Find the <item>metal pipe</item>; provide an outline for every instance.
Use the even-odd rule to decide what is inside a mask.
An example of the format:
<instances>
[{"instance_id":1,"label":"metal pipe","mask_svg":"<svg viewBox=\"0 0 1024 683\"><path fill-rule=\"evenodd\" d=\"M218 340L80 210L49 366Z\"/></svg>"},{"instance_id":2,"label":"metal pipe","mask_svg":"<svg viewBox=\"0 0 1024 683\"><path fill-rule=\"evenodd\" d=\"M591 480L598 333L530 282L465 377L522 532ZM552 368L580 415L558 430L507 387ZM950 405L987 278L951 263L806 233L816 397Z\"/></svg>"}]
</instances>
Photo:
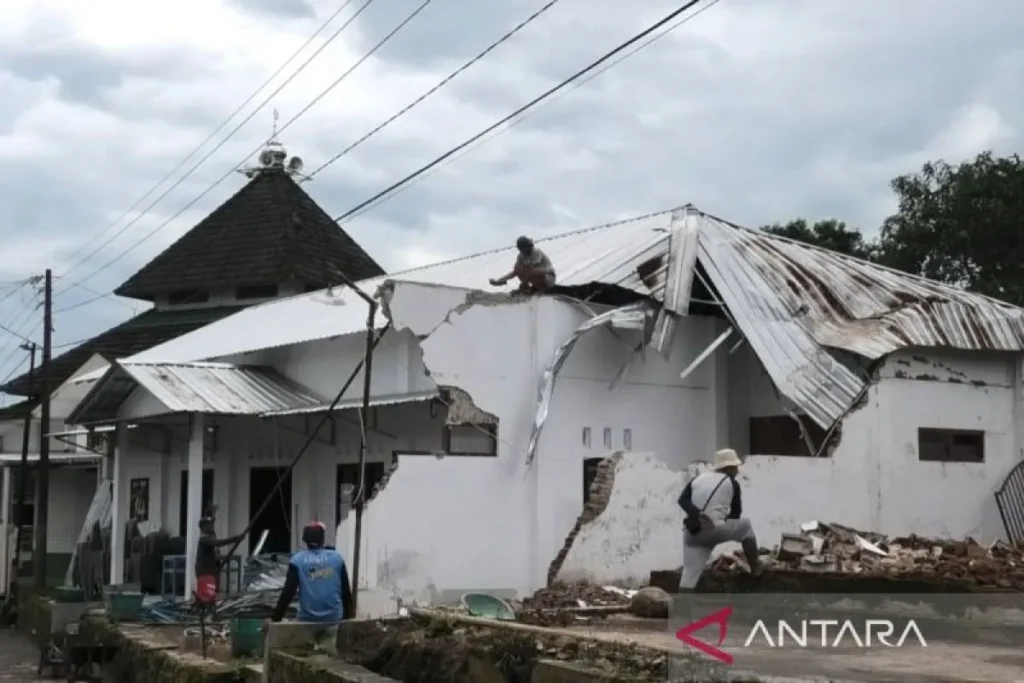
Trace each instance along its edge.
<instances>
[{"instance_id":1,"label":"metal pipe","mask_svg":"<svg viewBox=\"0 0 1024 683\"><path fill-rule=\"evenodd\" d=\"M373 348L377 302L370 300L367 320L365 353L363 365L364 373L361 419L358 486L355 510L355 521L351 595L352 599L351 614L355 615L358 602L358 590L360 570L362 522L364 503L366 499L365 472L367 449L366 426L369 416L369 406L371 394Z\"/></svg>"},{"instance_id":2,"label":"metal pipe","mask_svg":"<svg viewBox=\"0 0 1024 683\"><path fill-rule=\"evenodd\" d=\"M316 426L308 436L304 444L288 466L286 471L279 479L273 490L268 495L255 514L250 519L242 535L242 539L236 542L225 555L225 558L232 556L252 528L255 522L277 494L286 480L290 480L289 476L298 462L304 455L316 439L320 431L330 418L332 413L344 394L353 382L365 363L365 359L360 359ZM370 351L374 350L390 327L390 323L376 336Z\"/></svg>"}]
</instances>

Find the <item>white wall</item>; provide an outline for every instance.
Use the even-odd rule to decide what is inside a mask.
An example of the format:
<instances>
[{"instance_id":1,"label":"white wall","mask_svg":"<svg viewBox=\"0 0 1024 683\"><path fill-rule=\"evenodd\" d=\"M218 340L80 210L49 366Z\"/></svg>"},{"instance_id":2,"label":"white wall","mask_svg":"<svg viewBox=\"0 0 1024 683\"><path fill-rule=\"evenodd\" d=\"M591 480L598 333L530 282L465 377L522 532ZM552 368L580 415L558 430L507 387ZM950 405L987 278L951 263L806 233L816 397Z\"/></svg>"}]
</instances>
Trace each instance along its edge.
<instances>
[{"instance_id":1,"label":"white wall","mask_svg":"<svg viewBox=\"0 0 1024 683\"><path fill-rule=\"evenodd\" d=\"M465 299L465 291L399 284L391 304L399 329L414 319L412 331L421 336L423 363L436 383L455 385L468 392L478 406L500 418L498 458L405 456L383 492L367 506L364 522L366 586L409 598L448 591L481 589L529 592L544 584L549 563L560 548L582 508L583 460L608 453L604 437L606 428L613 448L622 448L626 439L634 450L654 451L667 465L681 470L691 460L708 457L727 433L724 403L715 399L714 383L726 381L719 353L683 383L678 373L711 341L720 325L712 319L692 318L683 322L669 361L651 352L632 358L626 379L616 391L609 391L610 382L639 340L639 333L620 332L625 344L603 329L584 335L561 370L535 463L525 467L526 448L535 411L539 379L552 354L588 316L570 304L547 298L515 302L494 298L460 308L439 326L446 314ZM589 444L583 442L584 429L591 431Z\"/></svg>"},{"instance_id":2,"label":"white wall","mask_svg":"<svg viewBox=\"0 0 1024 683\"><path fill-rule=\"evenodd\" d=\"M50 491L47 533L47 549L49 553L70 553L74 551L97 486L98 468L90 469L75 467L54 468L50 473Z\"/></svg>"},{"instance_id":3,"label":"white wall","mask_svg":"<svg viewBox=\"0 0 1024 683\"><path fill-rule=\"evenodd\" d=\"M842 436L831 457L811 458L751 453L743 472L745 491L744 508L754 521L762 546L777 545L780 533L795 531L800 523L813 519L836 522L884 533L991 540L1005 536L993 495L1021 455L1016 431L1022 421L1015 417L1015 362L1009 355L956 353L934 350L913 350L892 355L879 369L879 380L869 388L864 405L850 413L842 424ZM984 464L922 462L917 459L917 431L921 426L985 431L985 460ZM770 387L763 387L763 372L751 371L751 356L737 364L737 373L731 374L732 428L737 449L746 452L747 436L744 424L750 415L779 415ZM754 388L743 393L743 377L753 377ZM744 395L748 401L745 415L742 406Z\"/></svg>"}]
</instances>

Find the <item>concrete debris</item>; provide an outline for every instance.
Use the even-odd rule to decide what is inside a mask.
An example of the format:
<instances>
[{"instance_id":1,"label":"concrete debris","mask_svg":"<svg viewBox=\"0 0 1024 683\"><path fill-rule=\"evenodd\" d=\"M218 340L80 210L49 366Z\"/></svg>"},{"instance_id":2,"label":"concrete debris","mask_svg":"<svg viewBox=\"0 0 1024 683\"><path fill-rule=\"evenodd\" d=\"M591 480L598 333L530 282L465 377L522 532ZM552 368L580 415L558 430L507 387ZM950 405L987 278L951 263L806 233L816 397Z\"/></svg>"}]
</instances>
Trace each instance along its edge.
<instances>
[{"instance_id":1,"label":"concrete debris","mask_svg":"<svg viewBox=\"0 0 1024 683\"><path fill-rule=\"evenodd\" d=\"M1000 540L986 547L970 537L960 541L945 539L928 539L913 535L903 538L890 538L878 533L860 531L837 524L815 522L803 523L800 534L783 534L780 543L768 557L762 557L768 570L781 570L815 572L830 572L897 577L904 576L918 578L930 576L945 582L956 582L978 587L1010 589L1024 591L1024 548L1016 548ZM741 553L737 552L721 555L712 562L711 569L719 571L745 571L747 567Z\"/></svg>"},{"instance_id":2,"label":"concrete debris","mask_svg":"<svg viewBox=\"0 0 1024 683\"><path fill-rule=\"evenodd\" d=\"M672 597L664 590L657 587L649 586L640 590L635 594L630 603L629 612L635 616L647 618L660 619L668 619Z\"/></svg>"},{"instance_id":3,"label":"concrete debris","mask_svg":"<svg viewBox=\"0 0 1024 683\"><path fill-rule=\"evenodd\" d=\"M560 609L628 605L632 596L630 591L613 587L602 587L583 581L569 583L561 582L556 582L545 588L539 590L532 596L523 600L523 608L528 610L547 609Z\"/></svg>"}]
</instances>

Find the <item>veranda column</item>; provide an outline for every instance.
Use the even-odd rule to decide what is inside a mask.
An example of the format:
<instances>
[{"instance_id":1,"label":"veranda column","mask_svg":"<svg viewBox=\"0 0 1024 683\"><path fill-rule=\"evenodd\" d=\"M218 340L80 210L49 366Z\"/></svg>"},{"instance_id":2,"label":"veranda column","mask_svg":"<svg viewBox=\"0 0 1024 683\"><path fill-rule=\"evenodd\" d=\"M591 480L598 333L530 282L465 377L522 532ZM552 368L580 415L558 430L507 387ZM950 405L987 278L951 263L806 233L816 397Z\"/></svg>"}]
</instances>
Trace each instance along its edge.
<instances>
[{"instance_id":1,"label":"veranda column","mask_svg":"<svg viewBox=\"0 0 1024 683\"><path fill-rule=\"evenodd\" d=\"M112 471L111 502L111 533L110 558L111 564L110 571L111 583L115 585L123 583L124 565L124 536L126 517L121 511L123 498L121 492L125 479L125 463L128 456L127 449L127 431L123 425L118 424L108 438L107 447L109 466Z\"/></svg>"},{"instance_id":2,"label":"veranda column","mask_svg":"<svg viewBox=\"0 0 1024 683\"><path fill-rule=\"evenodd\" d=\"M203 453L204 447L204 415L199 412L190 416L190 431L188 453L188 488L187 493L185 591L186 598L191 597L195 589L196 581L195 566L199 533L199 524L202 514Z\"/></svg>"}]
</instances>

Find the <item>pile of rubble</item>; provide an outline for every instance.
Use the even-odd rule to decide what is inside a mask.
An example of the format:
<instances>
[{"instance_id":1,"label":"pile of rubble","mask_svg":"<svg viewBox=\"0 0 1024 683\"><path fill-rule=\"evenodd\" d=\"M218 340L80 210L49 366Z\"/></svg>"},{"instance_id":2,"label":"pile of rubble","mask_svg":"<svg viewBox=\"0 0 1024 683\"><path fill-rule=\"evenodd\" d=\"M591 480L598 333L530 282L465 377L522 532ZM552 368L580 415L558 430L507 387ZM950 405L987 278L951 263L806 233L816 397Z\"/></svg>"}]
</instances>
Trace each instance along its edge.
<instances>
[{"instance_id":1,"label":"pile of rubble","mask_svg":"<svg viewBox=\"0 0 1024 683\"><path fill-rule=\"evenodd\" d=\"M533 596L523 600L522 608L534 610L584 608L628 605L634 591L610 586L599 586L583 581L575 582L556 582L535 592Z\"/></svg>"},{"instance_id":2,"label":"pile of rubble","mask_svg":"<svg viewBox=\"0 0 1024 683\"><path fill-rule=\"evenodd\" d=\"M1024 548L1014 547L1000 540L986 547L969 538L962 541L926 539L914 535L904 538L889 538L881 534L860 531L837 524L826 524L813 521L802 525L798 534L783 534L779 546L762 558L769 570L775 569L879 575L927 577L981 586L1024 591ZM737 552L718 557L711 565L714 570L725 571L745 570L747 566L741 554Z\"/></svg>"}]
</instances>

